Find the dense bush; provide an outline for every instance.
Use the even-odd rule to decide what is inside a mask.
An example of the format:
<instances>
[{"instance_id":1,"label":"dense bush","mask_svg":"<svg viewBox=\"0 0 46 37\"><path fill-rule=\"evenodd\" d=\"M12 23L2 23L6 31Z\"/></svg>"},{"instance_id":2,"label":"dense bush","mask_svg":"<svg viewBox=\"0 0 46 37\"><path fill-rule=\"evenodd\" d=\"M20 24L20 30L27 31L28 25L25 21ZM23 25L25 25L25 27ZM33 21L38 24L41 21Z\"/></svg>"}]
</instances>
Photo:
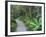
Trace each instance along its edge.
<instances>
[{"instance_id":1,"label":"dense bush","mask_svg":"<svg viewBox=\"0 0 46 37\"><path fill-rule=\"evenodd\" d=\"M41 6L27 6L15 5L11 5L11 31L17 31L15 30L16 28L16 23L15 19L20 19L23 23L24 21L26 28L27 26L27 31L38 31L42 30L42 19L41 21L42 17L41 14L42 16L41 10Z\"/></svg>"}]
</instances>

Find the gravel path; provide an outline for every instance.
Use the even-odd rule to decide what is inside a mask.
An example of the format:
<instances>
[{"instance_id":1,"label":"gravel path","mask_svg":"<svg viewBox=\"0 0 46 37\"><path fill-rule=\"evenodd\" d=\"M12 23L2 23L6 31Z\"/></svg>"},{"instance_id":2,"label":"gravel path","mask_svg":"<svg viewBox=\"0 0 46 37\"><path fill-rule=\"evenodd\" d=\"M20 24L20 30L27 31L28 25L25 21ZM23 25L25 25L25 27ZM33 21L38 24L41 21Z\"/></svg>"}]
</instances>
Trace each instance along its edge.
<instances>
[{"instance_id":1,"label":"gravel path","mask_svg":"<svg viewBox=\"0 0 46 37\"><path fill-rule=\"evenodd\" d=\"M24 23L18 19L16 19L17 26L16 30L17 32L21 32L26 31L26 28Z\"/></svg>"}]
</instances>

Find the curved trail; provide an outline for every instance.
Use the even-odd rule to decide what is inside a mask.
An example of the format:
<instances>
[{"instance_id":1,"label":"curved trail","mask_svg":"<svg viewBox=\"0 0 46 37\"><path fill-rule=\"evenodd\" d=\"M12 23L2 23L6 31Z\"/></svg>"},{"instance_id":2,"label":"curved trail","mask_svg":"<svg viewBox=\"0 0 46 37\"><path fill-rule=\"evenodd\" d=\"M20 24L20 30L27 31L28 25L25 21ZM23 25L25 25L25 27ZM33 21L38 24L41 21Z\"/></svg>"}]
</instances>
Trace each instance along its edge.
<instances>
[{"instance_id":1,"label":"curved trail","mask_svg":"<svg viewBox=\"0 0 46 37\"><path fill-rule=\"evenodd\" d=\"M16 31L19 32L27 31L24 23L18 19L16 19L17 26Z\"/></svg>"}]
</instances>

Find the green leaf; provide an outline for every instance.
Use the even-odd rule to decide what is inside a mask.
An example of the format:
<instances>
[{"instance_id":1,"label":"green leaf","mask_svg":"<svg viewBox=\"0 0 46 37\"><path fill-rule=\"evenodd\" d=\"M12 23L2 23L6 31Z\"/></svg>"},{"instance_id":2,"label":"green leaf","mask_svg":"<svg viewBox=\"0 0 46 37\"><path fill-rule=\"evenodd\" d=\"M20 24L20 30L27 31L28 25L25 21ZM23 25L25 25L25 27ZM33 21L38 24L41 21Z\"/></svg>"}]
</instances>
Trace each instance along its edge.
<instances>
[{"instance_id":1,"label":"green leaf","mask_svg":"<svg viewBox=\"0 0 46 37\"><path fill-rule=\"evenodd\" d=\"M36 26L37 25L33 22L30 22L30 25Z\"/></svg>"}]
</instances>

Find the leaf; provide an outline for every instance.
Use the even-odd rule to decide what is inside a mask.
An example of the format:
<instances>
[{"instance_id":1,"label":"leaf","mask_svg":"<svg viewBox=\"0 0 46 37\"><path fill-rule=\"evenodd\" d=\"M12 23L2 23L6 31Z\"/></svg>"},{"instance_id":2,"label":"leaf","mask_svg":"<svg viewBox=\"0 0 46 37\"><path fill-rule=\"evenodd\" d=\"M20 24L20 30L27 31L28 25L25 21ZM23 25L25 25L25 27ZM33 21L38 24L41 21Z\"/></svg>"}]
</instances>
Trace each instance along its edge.
<instances>
[{"instance_id":1,"label":"leaf","mask_svg":"<svg viewBox=\"0 0 46 37\"><path fill-rule=\"evenodd\" d=\"M36 26L37 25L33 22L30 22L30 25Z\"/></svg>"},{"instance_id":2,"label":"leaf","mask_svg":"<svg viewBox=\"0 0 46 37\"><path fill-rule=\"evenodd\" d=\"M33 22L37 25L39 24L38 20L35 18L33 18Z\"/></svg>"}]
</instances>

